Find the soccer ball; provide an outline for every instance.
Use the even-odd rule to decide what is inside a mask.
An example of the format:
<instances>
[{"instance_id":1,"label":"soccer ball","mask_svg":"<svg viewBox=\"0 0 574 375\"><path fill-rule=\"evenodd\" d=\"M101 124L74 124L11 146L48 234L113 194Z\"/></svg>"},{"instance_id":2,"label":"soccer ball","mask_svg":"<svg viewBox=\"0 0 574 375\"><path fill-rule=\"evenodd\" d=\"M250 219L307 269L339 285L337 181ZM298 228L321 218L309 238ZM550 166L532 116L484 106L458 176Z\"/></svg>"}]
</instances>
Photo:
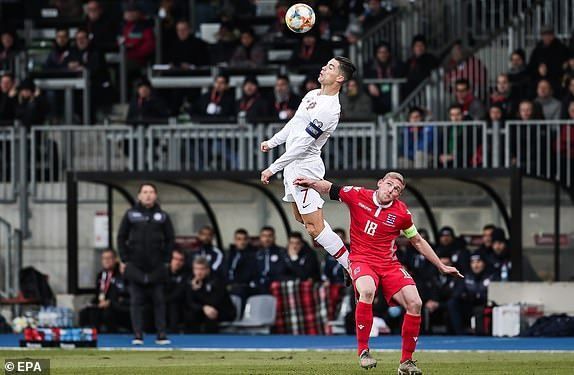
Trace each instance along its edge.
<instances>
[{"instance_id":1,"label":"soccer ball","mask_svg":"<svg viewBox=\"0 0 574 375\"><path fill-rule=\"evenodd\" d=\"M290 30L296 33L304 33L310 30L314 26L315 20L315 12L308 4L298 3L291 6L287 11L285 17L286 24Z\"/></svg>"}]
</instances>

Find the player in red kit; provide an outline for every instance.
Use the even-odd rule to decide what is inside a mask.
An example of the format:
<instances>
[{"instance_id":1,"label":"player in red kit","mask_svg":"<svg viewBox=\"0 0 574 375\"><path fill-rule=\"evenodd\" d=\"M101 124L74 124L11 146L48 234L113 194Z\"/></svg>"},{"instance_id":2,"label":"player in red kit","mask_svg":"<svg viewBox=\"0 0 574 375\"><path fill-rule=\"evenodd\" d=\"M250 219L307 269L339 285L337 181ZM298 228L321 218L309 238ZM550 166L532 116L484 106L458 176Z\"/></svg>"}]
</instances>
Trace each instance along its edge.
<instances>
[{"instance_id":1,"label":"player in red kit","mask_svg":"<svg viewBox=\"0 0 574 375\"><path fill-rule=\"evenodd\" d=\"M351 219L351 249L349 258L353 281L358 300L356 311L356 330L360 365L364 368L368 369L376 366L376 360L370 355L368 342L373 320L372 304L379 284L389 305L401 305L406 311L402 328L402 355L398 371L398 375L418 375L423 373L412 359L418 339L420 328L422 303L413 279L398 260L395 253L397 249L395 242L402 232L417 250L443 273L463 278L456 268L443 265L429 244L418 233L406 204L398 199L406 186L402 174L390 172L377 182L378 190L372 190L361 187L348 186L342 187L325 180L316 180L300 177L293 182L297 185L312 188L321 194L329 194L332 200L339 200L348 206Z\"/></svg>"}]
</instances>

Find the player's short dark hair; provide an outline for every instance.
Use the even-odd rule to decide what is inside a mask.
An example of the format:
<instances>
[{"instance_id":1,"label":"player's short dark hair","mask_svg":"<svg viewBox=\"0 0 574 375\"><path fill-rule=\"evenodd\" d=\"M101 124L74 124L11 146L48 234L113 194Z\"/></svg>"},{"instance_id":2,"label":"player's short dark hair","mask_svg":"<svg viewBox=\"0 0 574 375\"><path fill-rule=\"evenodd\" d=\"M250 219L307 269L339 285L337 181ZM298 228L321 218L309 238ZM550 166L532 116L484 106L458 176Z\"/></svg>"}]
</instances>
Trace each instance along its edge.
<instances>
[{"instance_id":1,"label":"player's short dark hair","mask_svg":"<svg viewBox=\"0 0 574 375\"><path fill-rule=\"evenodd\" d=\"M156 185L150 182L145 182L141 184L140 183L138 190L138 194L142 192L143 187L147 186L152 187L154 191L157 195L158 191Z\"/></svg>"},{"instance_id":2,"label":"player's short dark hair","mask_svg":"<svg viewBox=\"0 0 574 375\"><path fill-rule=\"evenodd\" d=\"M263 226L260 231L260 233L264 232L265 231L269 231L273 233L274 234L275 234L275 230L274 227L270 226Z\"/></svg>"},{"instance_id":3,"label":"player's short dark hair","mask_svg":"<svg viewBox=\"0 0 574 375\"><path fill-rule=\"evenodd\" d=\"M294 238L298 239L302 241L303 241L303 237L301 233L296 231L289 233L289 239Z\"/></svg>"},{"instance_id":4,"label":"player's short dark hair","mask_svg":"<svg viewBox=\"0 0 574 375\"><path fill-rule=\"evenodd\" d=\"M336 56L334 59L339 62L339 70L341 74L344 78L346 82L350 80L353 76L356 70L355 66L350 59L347 58L342 56Z\"/></svg>"},{"instance_id":5,"label":"player's short dark hair","mask_svg":"<svg viewBox=\"0 0 574 375\"><path fill-rule=\"evenodd\" d=\"M241 228L237 229L234 233L234 235L242 234L243 235L248 236L248 234L247 230L243 229L244 228Z\"/></svg>"}]
</instances>

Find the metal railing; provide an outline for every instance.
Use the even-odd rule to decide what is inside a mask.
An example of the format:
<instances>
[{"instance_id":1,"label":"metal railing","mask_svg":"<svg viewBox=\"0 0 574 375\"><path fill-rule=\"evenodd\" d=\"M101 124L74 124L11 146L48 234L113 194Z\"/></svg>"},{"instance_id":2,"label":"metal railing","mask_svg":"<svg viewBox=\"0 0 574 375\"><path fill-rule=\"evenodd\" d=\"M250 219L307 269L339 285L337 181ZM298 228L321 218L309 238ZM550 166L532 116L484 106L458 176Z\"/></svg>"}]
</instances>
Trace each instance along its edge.
<instances>
[{"instance_id":1,"label":"metal railing","mask_svg":"<svg viewBox=\"0 0 574 375\"><path fill-rule=\"evenodd\" d=\"M4 219L0 217L0 262L3 272L3 276L0 281L1 285L0 292L0 298L5 298L16 297L20 289L19 280L19 271L22 267L22 234L20 230L14 229L10 223Z\"/></svg>"},{"instance_id":2,"label":"metal railing","mask_svg":"<svg viewBox=\"0 0 574 375\"><path fill-rule=\"evenodd\" d=\"M391 146L392 168L429 168L436 169L449 168L487 168L491 166L488 159L489 153L482 150L489 150L489 140L487 136L488 130L485 122L477 121L468 121L460 123L444 122L395 122L391 123L392 142Z\"/></svg>"},{"instance_id":3,"label":"metal railing","mask_svg":"<svg viewBox=\"0 0 574 375\"><path fill-rule=\"evenodd\" d=\"M15 128L11 128L0 127L0 202L6 202L11 201L15 198L16 180L16 145Z\"/></svg>"},{"instance_id":4,"label":"metal railing","mask_svg":"<svg viewBox=\"0 0 574 375\"><path fill-rule=\"evenodd\" d=\"M505 154L504 167L518 166L529 175L563 182L567 187L572 187L574 160L574 120L536 120L532 121L506 121Z\"/></svg>"}]
</instances>

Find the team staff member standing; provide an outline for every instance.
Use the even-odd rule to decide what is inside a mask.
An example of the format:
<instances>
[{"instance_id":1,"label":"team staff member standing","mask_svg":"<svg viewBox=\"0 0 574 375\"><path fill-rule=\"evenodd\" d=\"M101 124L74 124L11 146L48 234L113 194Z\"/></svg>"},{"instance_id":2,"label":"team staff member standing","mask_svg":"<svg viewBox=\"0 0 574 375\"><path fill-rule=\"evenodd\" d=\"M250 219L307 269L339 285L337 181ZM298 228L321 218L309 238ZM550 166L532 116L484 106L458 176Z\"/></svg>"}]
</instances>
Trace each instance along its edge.
<instances>
[{"instance_id":1,"label":"team staff member standing","mask_svg":"<svg viewBox=\"0 0 574 375\"><path fill-rule=\"evenodd\" d=\"M131 344L138 345L143 345L143 312L146 301L151 297L154 310L154 318L157 335L156 344L165 345L170 343L166 335L166 325L164 285L167 281L168 271L167 267L174 244L174 230L168 214L161 209L157 202L157 187L150 183L145 183L139 186L138 195L138 203L132 208L128 209L122 220L118 233L118 247L121 259L125 266L125 276L130 282L131 305L130 309L134 338Z\"/></svg>"}]
</instances>

